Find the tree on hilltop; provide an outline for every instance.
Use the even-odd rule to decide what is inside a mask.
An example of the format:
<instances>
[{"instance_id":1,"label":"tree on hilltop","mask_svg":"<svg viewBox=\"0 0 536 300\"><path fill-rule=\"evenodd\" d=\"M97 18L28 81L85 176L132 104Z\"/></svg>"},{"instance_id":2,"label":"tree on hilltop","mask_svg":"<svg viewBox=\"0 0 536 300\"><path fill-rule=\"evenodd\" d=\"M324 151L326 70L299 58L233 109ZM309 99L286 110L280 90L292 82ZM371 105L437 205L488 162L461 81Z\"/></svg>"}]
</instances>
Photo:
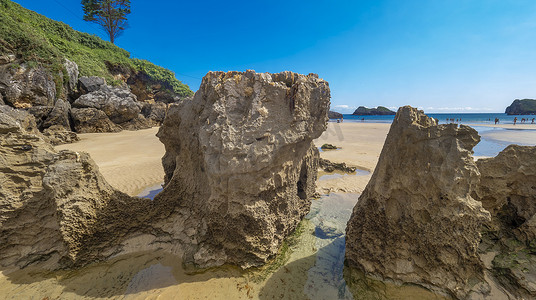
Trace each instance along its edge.
<instances>
[{"instance_id":1,"label":"tree on hilltop","mask_svg":"<svg viewBox=\"0 0 536 300\"><path fill-rule=\"evenodd\" d=\"M114 43L115 39L123 32L128 25L126 15L130 14L130 0L81 0L85 16L82 18L86 21L95 23L101 26L109 36L110 42Z\"/></svg>"}]
</instances>

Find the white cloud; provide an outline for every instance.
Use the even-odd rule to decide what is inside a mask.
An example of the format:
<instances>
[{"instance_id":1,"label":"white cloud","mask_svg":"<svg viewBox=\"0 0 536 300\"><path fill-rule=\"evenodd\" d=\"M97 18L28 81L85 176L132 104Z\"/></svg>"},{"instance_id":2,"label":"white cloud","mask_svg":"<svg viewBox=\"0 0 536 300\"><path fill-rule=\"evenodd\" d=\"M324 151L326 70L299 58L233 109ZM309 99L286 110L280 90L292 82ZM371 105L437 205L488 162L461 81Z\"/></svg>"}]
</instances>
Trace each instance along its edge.
<instances>
[{"instance_id":1,"label":"white cloud","mask_svg":"<svg viewBox=\"0 0 536 300\"><path fill-rule=\"evenodd\" d=\"M350 114L354 112L357 107L356 106L352 106L344 104L340 105L336 105L331 107L332 110L345 114Z\"/></svg>"},{"instance_id":2,"label":"white cloud","mask_svg":"<svg viewBox=\"0 0 536 300\"><path fill-rule=\"evenodd\" d=\"M449 112L454 112L452 113L461 112L483 112L492 111L492 109L486 108L463 107L427 107L425 108L419 107L419 109L423 109L426 113L440 112L444 113Z\"/></svg>"}]
</instances>

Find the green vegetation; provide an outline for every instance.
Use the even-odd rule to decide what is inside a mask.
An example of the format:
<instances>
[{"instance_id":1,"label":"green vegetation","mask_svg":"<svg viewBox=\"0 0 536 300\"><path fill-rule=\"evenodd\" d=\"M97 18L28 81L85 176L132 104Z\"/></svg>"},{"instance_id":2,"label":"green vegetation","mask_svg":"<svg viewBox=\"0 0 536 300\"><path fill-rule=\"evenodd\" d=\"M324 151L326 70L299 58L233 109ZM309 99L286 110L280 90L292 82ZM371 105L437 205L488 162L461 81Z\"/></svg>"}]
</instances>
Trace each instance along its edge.
<instances>
[{"instance_id":1,"label":"green vegetation","mask_svg":"<svg viewBox=\"0 0 536 300\"><path fill-rule=\"evenodd\" d=\"M161 82L163 87L172 90L180 96L188 96L193 94L189 87L176 79L172 72L149 62L130 58L130 53L94 35L77 31L62 22L54 21L24 8L9 0L0 0L0 55L7 54L15 54L21 61L43 66L52 72L57 88L61 89L65 78L60 74L66 74L63 64L65 58L78 63L80 76L98 76L103 77L110 83L117 83L109 69L116 67L123 69L128 68L134 72L142 71L146 73L151 80Z\"/></svg>"},{"instance_id":2,"label":"green vegetation","mask_svg":"<svg viewBox=\"0 0 536 300\"><path fill-rule=\"evenodd\" d=\"M108 34L111 43L114 43L115 39L124 31L128 24L126 15L130 14L130 0L82 0L83 9L85 14L83 18L86 21L95 23L102 27Z\"/></svg>"}]
</instances>

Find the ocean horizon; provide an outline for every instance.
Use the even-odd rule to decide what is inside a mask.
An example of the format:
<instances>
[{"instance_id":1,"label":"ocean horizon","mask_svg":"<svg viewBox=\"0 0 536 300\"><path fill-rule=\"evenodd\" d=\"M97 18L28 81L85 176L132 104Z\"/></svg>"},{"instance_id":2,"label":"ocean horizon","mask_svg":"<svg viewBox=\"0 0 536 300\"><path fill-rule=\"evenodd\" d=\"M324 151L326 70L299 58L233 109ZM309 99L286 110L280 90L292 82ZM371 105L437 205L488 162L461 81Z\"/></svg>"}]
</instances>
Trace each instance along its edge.
<instances>
[{"instance_id":1,"label":"ocean horizon","mask_svg":"<svg viewBox=\"0 0 536 300\"><path fill-rule=\"evenodd\" d=\"M522 118L528 119L525 124L530 124L535 117L535 124L536 122L536 115L508 115L505 113L427 113L428 116L439 120L439 124L450 123L450 119L454 119L456 123L479 124L495 124L494 119L499 118L499 124L513 124L514 118L517 117L517 123L520 123ZM395 115L384 115L364 116L348 114L343 114L344 121L355 122L389 123L393 121Z\"/></svg>"}]
</instances>

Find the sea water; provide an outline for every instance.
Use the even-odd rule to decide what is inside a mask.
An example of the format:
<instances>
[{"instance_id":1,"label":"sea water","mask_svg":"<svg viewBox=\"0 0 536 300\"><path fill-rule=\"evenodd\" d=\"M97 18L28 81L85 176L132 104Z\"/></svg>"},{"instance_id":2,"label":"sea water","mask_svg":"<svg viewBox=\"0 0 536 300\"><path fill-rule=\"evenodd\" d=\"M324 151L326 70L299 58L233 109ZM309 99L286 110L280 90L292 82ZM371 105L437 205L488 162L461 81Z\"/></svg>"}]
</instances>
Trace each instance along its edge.
<instances>
[{"instance_id":1,"label":"sea water","mask_svg":"<svg viewBox=\"0 0 536 300\"><path fill-rule=\"evenodd\" d=\"M437 119L440 124L450 123L450 119L458 120L458 124L495 124L494 119L499 118L499 124L513 124L514 118L517 118L517 123L519 125L522 118L528 119L525 124L530 124L535 117L535 124L536 122L536 115L508 115L504 113L430 113L427 116ZM344 122L355 122L378 123L392 123L395 116L393 115L365 116L361 116L348 114L344 114L343 117Z\"/></svg>"}]
</instances>

